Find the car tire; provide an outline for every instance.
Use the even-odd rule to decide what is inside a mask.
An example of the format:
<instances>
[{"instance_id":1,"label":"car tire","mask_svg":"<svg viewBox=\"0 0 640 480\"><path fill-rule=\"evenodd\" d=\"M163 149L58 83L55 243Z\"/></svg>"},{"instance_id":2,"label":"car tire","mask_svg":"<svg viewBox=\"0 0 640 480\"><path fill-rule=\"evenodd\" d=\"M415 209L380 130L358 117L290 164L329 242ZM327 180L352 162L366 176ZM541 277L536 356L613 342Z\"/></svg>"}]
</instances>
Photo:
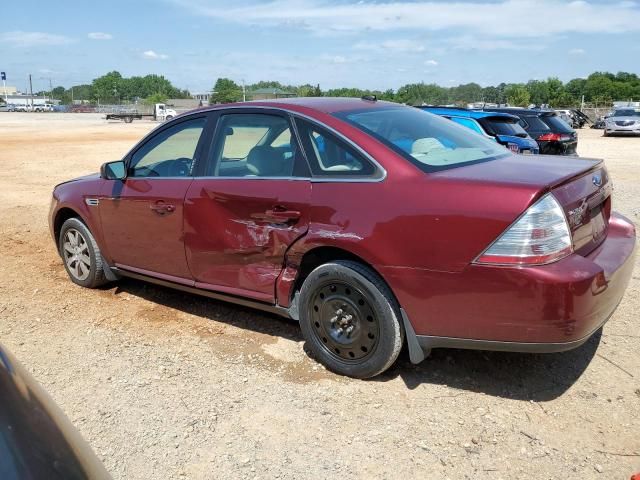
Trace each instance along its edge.
<instances>
[{"instance_id":1,"label":"car tire","mask_svg":"<svg viewBox=\"0 0 640 480\"><path fill-rule=\"evenodd\" d=\"M168 121L172 119L173 117L173 115L167 115L165 118L166 121Z\"/></svg>"},{"instance_id":2,"label":"car tire","mask_svg":"<svg viewBox=\"0 0 640 480\"><path fill-rule=\"evenodd\" d=\"M58 241L59 252L71 281L78 285L88 288L95 288L107 283L104 271L104 266L100 250L92 234L85 224L79 218L70 218L62 225Z\"/></svg>"},{"instance_id":3,"label":"car tire","mask_svg":"<svg viewBox=\"0 0 640 480\"><path fill-rule=\"evenodd\" d=\"M127 123L132 123L133 119L132 117L128 116L127 115L124 119L124 122Z\"/></svg>"},{"instance_id":4,"label":"car tire","mask_svg":"<svg viewBox=\"0 0 640 480\"><path fill-rule=\"evenodd\" d=\"M403 345L404 337L399 306L393 294L382 278L366 266L354 261L337 260L317 267L309 274L301 287L299 299L300 325L305 339L314 357L335 373L361 379L373 377L385 371L395 362Z\"/></svg>"}]
</instances>

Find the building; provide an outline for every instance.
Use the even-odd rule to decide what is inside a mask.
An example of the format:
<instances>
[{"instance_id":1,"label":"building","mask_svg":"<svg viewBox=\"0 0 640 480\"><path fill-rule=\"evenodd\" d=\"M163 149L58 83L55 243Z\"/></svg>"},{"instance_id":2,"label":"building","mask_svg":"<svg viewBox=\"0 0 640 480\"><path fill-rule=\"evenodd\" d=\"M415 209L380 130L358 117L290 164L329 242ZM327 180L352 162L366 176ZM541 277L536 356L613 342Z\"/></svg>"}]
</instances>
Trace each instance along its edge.
<instances>
[{"instance_id":1,"label":"building","mask_svg":"<svg viewBox=\"0 0 640 480\"><path fill-rule=\"evenodd\" d=\"M14 95L18 93L17 87L13 86L5 85L7 86L0 86L0 94L4 99L5 95Z\"/></svg>"},{"instance_id":2,"label":"building","mask_svg":"<svg viewBox=\"0 0 640 480\"><path fill-rule=\"evenodd\" d=\"M3 93L2 98L6 98L6 103L9 105L23 106L32 105L44 105L48 103L52 103L47 96L39 96L16 93L14 94L10 94L5 97ZM60 103L55 101L53 103Z\"/></svg>"},{"instance_id":3,"label":"building","mask_svg":"<svg viewBox=\"0 0 640 480\"><path fill-rule=\"evenodd\" d=\"M280 98L288 98L295 97L297 94L289 92L283 90L279 88L263 88L248 92L247 96L255 100L277 99Z\"/></svg>"},{"instance_id":4,"label":"building","mask_svg":"<svg viewBox=\"0 0 640 480\"><path fill-rule=\"evenodd\" d=\"M198 102L196 103L202 102L203 106L209 104L211 95L211 92L206 92L204 93L195 93L191 94L192 98L196 100Z\"/></svg>"}]
</instances>

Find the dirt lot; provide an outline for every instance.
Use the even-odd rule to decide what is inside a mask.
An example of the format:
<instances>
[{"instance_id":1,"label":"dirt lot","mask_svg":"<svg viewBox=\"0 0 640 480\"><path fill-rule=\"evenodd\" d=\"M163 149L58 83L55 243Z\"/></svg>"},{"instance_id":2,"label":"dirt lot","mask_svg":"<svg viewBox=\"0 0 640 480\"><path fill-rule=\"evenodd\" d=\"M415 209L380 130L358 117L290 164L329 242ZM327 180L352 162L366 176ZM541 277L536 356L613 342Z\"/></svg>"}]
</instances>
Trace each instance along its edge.
<instances>
[{"instance_id":1,"label":"dirt lot","mask_svg":"<svg viewBox=\"0 0 640 480\"><path fill-rule=\"evenodd\" d=\"M186 478L321 478L626 479L640 468L640 328L640 270L637 265L628 293L602 334L578 350L551 356L438 350L420 366L411 365L405 355L391 371L372 381L356 381L332 375L307 357L297 324L275 317L133 281L94 291L81 289L69 282L47 230L47 214L52 186L63 180L97 170L101 162L120 158L154 123L107 123L95 114L0 114L0 339L47 389L92 446L116 479ZM579 154L605 158L615 183L615 209L640 222L640 138L601 138L601 131L580 130Z\"/></svg>"}]
</instances>

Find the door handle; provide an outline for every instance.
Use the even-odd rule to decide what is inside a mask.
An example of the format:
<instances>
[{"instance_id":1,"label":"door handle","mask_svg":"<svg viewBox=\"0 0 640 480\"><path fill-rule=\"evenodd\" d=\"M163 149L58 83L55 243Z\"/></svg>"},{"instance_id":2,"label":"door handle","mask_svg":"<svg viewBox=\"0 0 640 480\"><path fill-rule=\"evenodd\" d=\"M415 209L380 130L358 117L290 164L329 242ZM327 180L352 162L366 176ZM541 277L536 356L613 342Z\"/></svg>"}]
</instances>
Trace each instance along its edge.
<instances>
[{"instance_id":1,"label":"door handle","mask_svg":"<svg viewBox=\"0 0 640 480\"><path fill-rule=\"evenodd\" d=\"M301 216L301 212L294 210L290 210L285 207L280 206L276 206L266 211L263 216L264 220L274 223L294 223L298 221Z\"/></svg>"},{"instance_id":2,"label":"door handle","mask_svg":"<svg viewBox=\"0 0 640 480\"><path fill-rule=\"evenodd\" d=\"M150 209L156 213L160 215L164 215L168 213L171 213L175 211L175 206L170 204L167 204L162 201L158 201L150 206Z\"/></svg>"}]
</instances>

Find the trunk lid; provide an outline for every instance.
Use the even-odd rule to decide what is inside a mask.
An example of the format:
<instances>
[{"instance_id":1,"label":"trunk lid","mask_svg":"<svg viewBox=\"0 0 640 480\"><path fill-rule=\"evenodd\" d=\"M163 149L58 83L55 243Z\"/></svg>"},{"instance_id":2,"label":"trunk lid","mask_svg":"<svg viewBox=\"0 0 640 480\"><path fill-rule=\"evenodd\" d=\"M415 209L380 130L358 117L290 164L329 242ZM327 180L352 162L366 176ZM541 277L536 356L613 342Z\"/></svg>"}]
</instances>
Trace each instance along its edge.
<instances>
[{"instance_id":1,"label":"trunk lid","mask_svg":"<svg viewBox=\"0 0 640 480\"><path fill-rule=\"evenodd\" d=\"M492 161L445 170L430 175L470 183L481 182L490 187L531 187L532 202L551 191L564 210L571 231L574 251L581 255L586 255L600 244L606 237L611 210L611 196L612 186L609 176L602 160L543 155L531 156L513 155Z\"/></svg>"},{"instance_id":2,"label":"trunk lid","mask_svg":"<svg viewBox=\"0 0 640 480\"><path fill-rule=\"evenodd\" d=\"M563 208L571 231L574 251L581 255L586 255L603 242L606 237L611 211L611 200L612 184L604 164L600 163L597 167L576 177L552 190L553 194Z\"/></svg>"}]
</instances>

